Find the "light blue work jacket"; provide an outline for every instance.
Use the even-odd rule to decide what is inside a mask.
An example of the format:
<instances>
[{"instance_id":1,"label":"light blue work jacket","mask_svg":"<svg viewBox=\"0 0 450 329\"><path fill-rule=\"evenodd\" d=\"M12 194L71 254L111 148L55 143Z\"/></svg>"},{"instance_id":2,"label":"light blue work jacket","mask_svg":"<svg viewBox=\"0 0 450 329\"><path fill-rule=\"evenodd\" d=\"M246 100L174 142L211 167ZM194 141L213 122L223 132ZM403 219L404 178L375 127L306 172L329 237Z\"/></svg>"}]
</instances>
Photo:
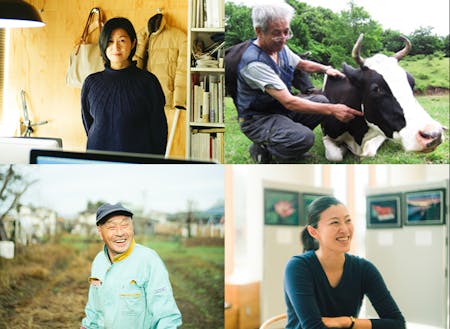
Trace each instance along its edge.
<instances>
[{"instance_id":1,"label":"light blue work jacket","mask_svg":"<svg viewBox=\"0 0 450 329\"><path fill-rule=\"evenodd\" d=\"M174 299L168 273L162 260L154 250L138 244L133 241L128 251L115 257L111 263L105 246L103 251L98 253L92 264L88 302L85 308L86 317L82 321L82 326L88 329L94 328L117 329L131 328L136 329L175 329L182 325L181 314Z\"/></svg>"}]
</instances>

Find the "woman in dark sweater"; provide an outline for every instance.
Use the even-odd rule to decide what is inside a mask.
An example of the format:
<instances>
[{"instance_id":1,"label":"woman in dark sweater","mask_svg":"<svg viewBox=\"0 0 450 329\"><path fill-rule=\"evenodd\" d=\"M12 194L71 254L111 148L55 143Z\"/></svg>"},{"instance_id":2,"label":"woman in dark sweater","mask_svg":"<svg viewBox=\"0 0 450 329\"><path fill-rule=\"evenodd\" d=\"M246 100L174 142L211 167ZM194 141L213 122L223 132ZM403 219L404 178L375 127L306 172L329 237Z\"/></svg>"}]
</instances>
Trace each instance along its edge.
<instances>
[{"instance_id":1,"label":"woman in dark sweater","mask_svg":"<svg viewBox=\"0 0 450 329\"><path fill-rule=\"evenodd\" d=\"M131 22L125 18L117 17L107 21L102 30L99 41L99 45L105 65L105 70L89 75L84 82L81 94L82 116L84 126L87 136L87 149L113 151L159 154L164 154L167 140L167 120L164 112L165 98L160 84L156 76L149 72L139 69L132 60L136 50L136 32Z\"/></svg>"},{"instance_id":2,"label":"woman in dark sweater","mask_svg":"<svg viewBox=\"0 0 450 329\"><path fill-rule=\"evenodd\" d=\"M349 250L353 234L353 224L347 209L342 203L333 197L322 197L312 202L308 209L308 224L302 233L302 237L305 253L291 258L287 265L285 272L284 286L287 308L288 322L285 329L353 328L357 329L370 328L405 329L405 320L387 288L380 273L373 264L362 258L346 254ZM363 319L357 318L365 294L378 313L379 319Z\"/></svg>"}]
</instances>

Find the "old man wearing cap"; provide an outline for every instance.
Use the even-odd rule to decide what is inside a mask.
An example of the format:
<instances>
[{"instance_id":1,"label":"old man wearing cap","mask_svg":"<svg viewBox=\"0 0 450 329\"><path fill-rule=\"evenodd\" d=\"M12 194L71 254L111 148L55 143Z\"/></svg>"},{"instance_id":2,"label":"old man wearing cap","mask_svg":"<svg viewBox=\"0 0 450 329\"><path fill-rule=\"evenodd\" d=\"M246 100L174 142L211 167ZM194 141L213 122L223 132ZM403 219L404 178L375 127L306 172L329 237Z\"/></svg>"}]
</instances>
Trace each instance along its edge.
<instances>
[{"instance_id":1,"label":"old man wearing cap","mask_svg":"<svg viewBox=\"0 0 450 329\"><path fill-rule=\"evenodd\" d=\"M101 328L166 329L178 328L181 324L181 315L174 299L168 273L163 262L154 250L135 243L132 218L133 213L119 203L113 205L109 204L104 204L98 208L96 218L98 233L105 244L103 250L97 254L92 264L88 302L85 308L86 317L82 321L82 328Z\"/></svg>"}]
</instances>

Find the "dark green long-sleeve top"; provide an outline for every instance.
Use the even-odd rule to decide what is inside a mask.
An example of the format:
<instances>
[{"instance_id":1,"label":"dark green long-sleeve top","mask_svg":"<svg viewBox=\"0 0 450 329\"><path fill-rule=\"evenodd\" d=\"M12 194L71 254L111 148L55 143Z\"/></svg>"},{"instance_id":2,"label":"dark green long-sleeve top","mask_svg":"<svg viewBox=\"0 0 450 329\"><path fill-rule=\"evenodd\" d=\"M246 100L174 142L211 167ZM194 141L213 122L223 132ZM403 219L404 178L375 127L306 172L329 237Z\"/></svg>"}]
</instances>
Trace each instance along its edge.
<instances>
[{"instance_id":1,"label":"dark green long-sleeve top","mask_svg":"<svg viewBox=\"0 0 450 329\"><path fill-rule=\"evenodd\" d=\"M285 270L284 284L285 298L287 306L288 322L285 329L325 329L321 317L358 316L363 299L366 294L377 313L380 319L372 319L372 329L405 329L405 321L399 309L388 290L380 273L373 264L362 258L345 253L345 259L343 275L338 285L334 288L330 285L325 273L314 251L309 251L303 254L292 257L288 263Z\"/></svg>"}]
</instances>

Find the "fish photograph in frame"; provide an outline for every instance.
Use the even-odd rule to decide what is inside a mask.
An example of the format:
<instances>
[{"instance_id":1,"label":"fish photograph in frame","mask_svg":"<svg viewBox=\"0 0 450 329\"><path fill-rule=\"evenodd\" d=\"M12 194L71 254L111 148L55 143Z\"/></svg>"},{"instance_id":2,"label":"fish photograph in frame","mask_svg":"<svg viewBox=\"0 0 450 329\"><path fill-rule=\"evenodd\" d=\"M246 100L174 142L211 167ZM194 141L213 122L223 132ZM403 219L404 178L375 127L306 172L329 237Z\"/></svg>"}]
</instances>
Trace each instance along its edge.
<instances>
[{"instance_id":1,"label":"fish photograph in frame","mask_svg":"<svg viewBox=\"0 0 450 329\"><path fill-rule=\"evenodd\" d=\"M401 193L397 193L393 194L373 195L367 196L366 200L367 226L368 229L377 228L398 228L402 226L401 219Z\"/></svg>"}]
</instances>

